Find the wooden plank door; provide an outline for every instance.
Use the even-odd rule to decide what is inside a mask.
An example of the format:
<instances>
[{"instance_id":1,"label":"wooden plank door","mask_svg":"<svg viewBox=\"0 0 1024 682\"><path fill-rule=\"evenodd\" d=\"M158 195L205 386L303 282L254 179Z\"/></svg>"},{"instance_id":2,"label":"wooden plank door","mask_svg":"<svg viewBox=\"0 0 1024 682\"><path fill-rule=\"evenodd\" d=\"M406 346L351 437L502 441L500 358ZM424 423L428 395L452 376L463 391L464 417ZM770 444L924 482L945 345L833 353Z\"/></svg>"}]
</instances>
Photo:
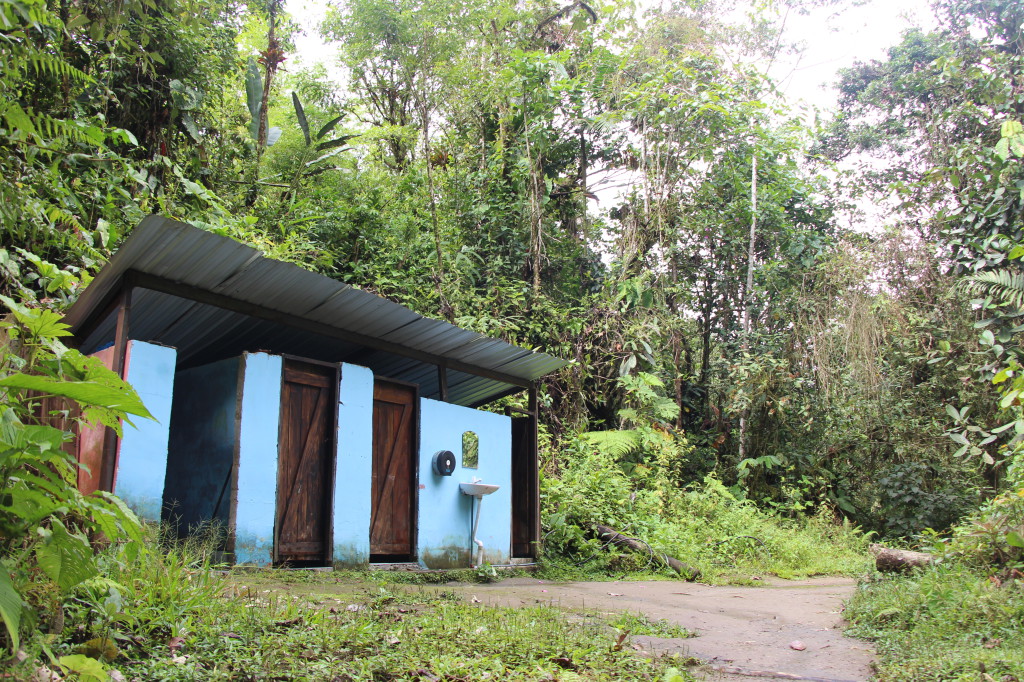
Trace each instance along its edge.
<instances>
[{"instance_id":1,"label":"wooden plank door","mask_svg":"<svg viewBox=\"0 0 1024 682\"><path fill-rule=\"evenodd\" d=\"M512 475L511 479L512 515L512 556L519 558L536 556L536 543L539 539L539 496L537 474L537 443L536 420L532 417L512 417Z\"/></svg>"},{"instance_id":2,"label":"wooden plank door","mask_svg":"<svg viewBox=\"0 0 1024 682\"><path fill-rule=\"evenodd\" d=\"M415 457L417 424L416 416L417 388L383 380L377 380L374 386L371 509L370 551L372 555L411 559L414 554L416 461Z\"/></svg>"},{"instance_id":3,"label":"wooden plank door","mask_svg":"<svg viewBox=\"0 0 1024 682\"><path fill-rule=\"evenodd\" d=\"M275 561L280 562L329 562L331 555L330 537L333 489L337 400L336 395L338 379L336 367L284 359L281 398L275 536Z\"/></svg>"}]
</instances>

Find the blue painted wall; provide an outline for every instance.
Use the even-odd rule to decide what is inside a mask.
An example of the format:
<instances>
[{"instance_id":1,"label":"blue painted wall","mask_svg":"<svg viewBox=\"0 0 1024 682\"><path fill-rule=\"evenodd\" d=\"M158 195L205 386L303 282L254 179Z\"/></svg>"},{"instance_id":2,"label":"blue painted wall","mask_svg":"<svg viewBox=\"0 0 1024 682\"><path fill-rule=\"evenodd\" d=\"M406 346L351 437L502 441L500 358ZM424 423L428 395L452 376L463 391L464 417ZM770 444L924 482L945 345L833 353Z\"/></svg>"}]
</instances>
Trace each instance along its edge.
<instances>
[{"instance_id":1,"label":"blue painted wall","mask_svg":"<svg viewBox=\"0 0 1024 682\"><path fill-rule=\"evenodd\" d=\"M229 527L232 498L231 471L237 448L237 415L240 358L233 358L181 371L175 375L175 389L171 417L170 445L166 471L163 518L177 527L179 534L183 535L203 522L218 521L225 530Z\"/></svg>"},{"instance_id":2,"label":"blue painted wall","mask_svg":"<svg viewBox=\"0 0 1024 682\"><path fill-rule=\"evenodd\" d=\"M370 554L369 538L371 507L372 454L373 372L367 368L342 363L339 393L337 455L333 527L334 537L333 558L335 566L344 567L366 566L369 562Z\"/></svg>"},{"instance_id":3,"label":"blue painted wall","mask_svg":"<svg viewBox=\"0 0 1024 682\"><path fill-rule=\"evenodd\" d=\"M226 520L234 529L236 564L270 565L273 561L282 357L255 353L178 373L171 454L167 461L167 501L178 500L183 523L215 518ZM478 537L484 544L486 561L495 564L508 562L511 542L511 418L427 399L420 400L419 485L417 507L417 552L420 563L427 568L467 567L475 560L476 547L472 542L473 499L460 493L459 484L477 477L501 488L483 499ZM334 563L342 567L368 564L372 467L373 373L365 368L346 364L342 365L338 412L338 446L334 501ZM430 462L435 451L444 449L455 451L459 466L452 477L435 476ZM479 466L475 469L461 467L463 432L474 431L479 438ZM238 457L235 497L231 499L230 468L233 457ZM227 480L227 502L216 503ZM241 406L237 405L239 380L241 384ZM170 423L170 396L165 422Z\"/></svg>"},{"instance_id":4,"label":"blue painted wall","mask_svg":"<svg viewBox=\"0 0 1024 682\"><path fill-rule=\"evenodd\" d=\"M160 521L164 486L164 474L167 464L169 435L176 357L176 349L133 340L128 345L128 369L126 379L135 389L155 420L132 417L133 426L125 423L120 444L114 490L140 518L151 521Z\"/></svg>"},{"instance_id":5,"label":"blue painted wall","mask_svg":"<svg viewBox=\"0 0 1024 682\"><path fill-rule=\"evenodd\" d=\"M428 568L467 567L475 558L475 546L472 542L472 498L461 493L458 484L478 477L485 483L497 484L501 487L495 492L483 497L477 538L484 542L485 560L492 564L507 563L510 555L511 533L511 419L505 416L422 398L420 402L420 435L418 525L418 556L421 564ZM479 468L462 468L462 433L473 430L479 438ZM451 450L457 457L457 468L452 476L444 477L433 474L431 459L437 450Z\"/></svg>"},{"instance_id":6,"label":"blue painted wall","mask_svg":"<svg viewBox=\"0 0 1024 682\"><path fill-rule=\"evenodd\" d=\"M237 476L237 498L235 506L235 557L237 563L263 565L273 563L273 551L278 457L278 438L282 366L282 357L261 353L243 355L243 379L238 471Z\"/></svg>"}]
</instances>

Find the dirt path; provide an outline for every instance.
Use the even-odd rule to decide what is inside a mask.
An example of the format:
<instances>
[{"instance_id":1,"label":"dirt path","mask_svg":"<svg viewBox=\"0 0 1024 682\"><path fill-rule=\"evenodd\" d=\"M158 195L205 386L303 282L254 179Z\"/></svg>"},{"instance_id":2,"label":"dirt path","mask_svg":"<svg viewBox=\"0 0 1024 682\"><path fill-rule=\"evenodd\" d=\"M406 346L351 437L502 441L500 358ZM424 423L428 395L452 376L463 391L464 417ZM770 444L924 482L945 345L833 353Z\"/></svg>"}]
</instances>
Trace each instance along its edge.
<instances>
[{"instance_id":1,"label":"dirt path","mask_svg":"<svg viewBox=\"0 0 1024 682\"><path fill-rule=\"evenodd\" d=\"M695 638L672 639L638 636L633 641L649 653L679 653L707 661L708 679L728 680L773 679L836 681L861 681L870 679L873 650L868 643L842 636L841 610L843 601L851 595L855 581L838 578L822 578L796 581L768 580L763 587L726 587L668 581L551 583L531 578L517 578L490 585L462 585L445 587L479 599L483 604L513 606L549 603L563 608L608 611L640 612L652 619L665 619L697 633ZM789 644L798 640L807 647L796 651Z\"/></svg>"}]
</instances>

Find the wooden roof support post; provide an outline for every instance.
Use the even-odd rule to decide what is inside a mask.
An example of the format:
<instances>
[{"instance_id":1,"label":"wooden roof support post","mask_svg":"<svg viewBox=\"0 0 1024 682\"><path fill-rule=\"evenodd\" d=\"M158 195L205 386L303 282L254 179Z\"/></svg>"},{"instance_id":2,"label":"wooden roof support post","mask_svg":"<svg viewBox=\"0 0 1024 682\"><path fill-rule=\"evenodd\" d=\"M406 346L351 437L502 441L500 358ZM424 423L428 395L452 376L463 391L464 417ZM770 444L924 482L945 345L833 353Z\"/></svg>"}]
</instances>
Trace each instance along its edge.
<instances>
[{"instance_id":1,"label":"wooden roof support post","mask_svg":"<svg viewBox=\"0 0 1024 682\"><path fill-rule=\"evenodd\" d=\"M126 284L119 294L117 301L117 318L114 342L114 351L111 369L120 377L124 379L126 375L126 359L129 334L129 325L131 309L131 296L133 289L130 284ZM102 469L100 473L100 489L113 493L117 460L119 438L114 430L108 427L104 435Z\"/></svg>"},{"instance_id":2,"label":"wooden roof support post","mask_svg":"<svg viewBox=\"0 0 1024 682\"><path fill-rule=\"evenodd\" d=\"M448 402L449 400L448 386L447 367L442 364L437 365L439 393L439 397L442 402Z\"/></svg>"}]
</instances>

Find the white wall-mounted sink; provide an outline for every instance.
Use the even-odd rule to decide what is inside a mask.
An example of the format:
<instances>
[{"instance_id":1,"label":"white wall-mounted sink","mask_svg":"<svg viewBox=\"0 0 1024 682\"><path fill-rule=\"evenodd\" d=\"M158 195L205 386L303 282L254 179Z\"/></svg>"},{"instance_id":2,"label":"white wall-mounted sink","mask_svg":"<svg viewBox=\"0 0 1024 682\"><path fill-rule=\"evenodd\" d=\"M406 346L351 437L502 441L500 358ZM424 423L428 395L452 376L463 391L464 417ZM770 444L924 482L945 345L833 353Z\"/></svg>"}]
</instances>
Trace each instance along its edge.
<instances>
[{"instance_id":1,"label":"white wall-mounted sink","mask_svg":"<svg viewBox=\"0 0 1024 682\"><path fill-rule=\"evenodd\" d=\"M481 483L477 482L467 483L459 483L460 490L464 494L476 497L481 497L492 493L499 489L499 485Z\"/></svg>"}]
</instances>

